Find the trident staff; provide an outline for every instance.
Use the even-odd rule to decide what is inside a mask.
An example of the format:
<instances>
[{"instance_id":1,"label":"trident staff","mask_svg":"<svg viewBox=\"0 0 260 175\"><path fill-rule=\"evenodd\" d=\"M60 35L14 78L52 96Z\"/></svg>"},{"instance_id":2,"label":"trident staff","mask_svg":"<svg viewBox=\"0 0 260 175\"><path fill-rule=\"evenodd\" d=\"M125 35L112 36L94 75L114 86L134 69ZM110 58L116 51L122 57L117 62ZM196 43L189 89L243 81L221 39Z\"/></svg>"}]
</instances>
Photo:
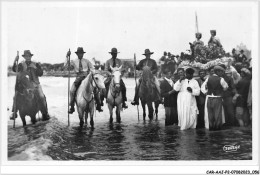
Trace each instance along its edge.
<instances>
[{"instance_id":1,"label":"trident staff","mask_svg":"<svg viewBox=\"0 0 260 175\"><path fill-rule=\"evenodd\" d=\"M17 83L18 68L19 55L19 51L17 51L17 57L15 59L15 64L17 65L16 68L16 83ZM17 104L16 100L17 94L16 85L15 83L15 89L14 104L14 112L16 112L16 107L17 109L16 105L17 107L16 102ZM13 128L15 128L15 123L16 117L14 114L13 121Z\"/></svg>"},{"instance_id":2,"label":"trident staff","mask_svg":"<svg viewBox=\"0 0 260 175\"><path fill-rule=\"evenodd\" d=\"M67 53L66 58L67 56L68 68L68 126L70 126L70 118L69 113L70 99L69 100L70 96L70 58L71 52L69 48L69 51Z\"/></svg>"},{"instance_id":3,"label":"trident staff","mask_svg":"<svg viewBox=\"0 0 260 175\"><path fill-rule=\"evenodd\" d=\"M134 69L134 74L136 86L137 87L136 73L136 54L134 54L134 60L135 64ZM139 119L139 105L137 105L138 117L138 121Z\"/></svg>"}]
</instances>

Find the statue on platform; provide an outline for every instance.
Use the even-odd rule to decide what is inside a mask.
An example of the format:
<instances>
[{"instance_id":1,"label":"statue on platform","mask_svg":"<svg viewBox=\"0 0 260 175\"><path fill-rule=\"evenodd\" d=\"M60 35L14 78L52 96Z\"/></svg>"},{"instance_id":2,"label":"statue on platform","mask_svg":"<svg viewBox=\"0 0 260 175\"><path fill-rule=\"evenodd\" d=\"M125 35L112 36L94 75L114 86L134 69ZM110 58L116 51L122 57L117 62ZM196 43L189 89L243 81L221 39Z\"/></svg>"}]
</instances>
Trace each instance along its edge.
<instances>
[{"instance_id":1,"label":"statue on platform","mask_svg":"<svg viewBox=\"0 0 260 175\"><path fill-rule=\"evenodd\" d=\"M211 36L208 42L208 46L211 47L217 46L218 47L222 47L222 45L219 39L219 38L216 37L216 30L210 30Z\"/></svg>"},{"instance_id":2,"label":"statue on platform","mask_svg":"<svg viewBox=\"0 0 260 175\"><path fill-rule=\"evenodd\" d=\"M225 54L225 52L219 39L219 38L216 37L216 30L210 30L211 36L208 42L208 51L207 58L210 59L214 59L223 57Z\"/></svg>"}]
</instances>

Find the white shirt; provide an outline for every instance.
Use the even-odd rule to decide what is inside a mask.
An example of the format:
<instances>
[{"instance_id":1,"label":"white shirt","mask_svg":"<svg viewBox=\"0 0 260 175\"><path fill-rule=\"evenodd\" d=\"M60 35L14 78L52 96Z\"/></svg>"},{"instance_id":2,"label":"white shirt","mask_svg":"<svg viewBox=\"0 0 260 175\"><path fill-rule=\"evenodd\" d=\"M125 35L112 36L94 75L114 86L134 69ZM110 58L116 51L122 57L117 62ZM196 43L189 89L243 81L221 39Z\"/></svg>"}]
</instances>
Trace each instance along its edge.
<instances>
[{"instance_id":1,"label":"white shirt","mask_svg":"<svg viewBox=\"0 0 260 175\"><path fill-rule=\"evenodd\" d=\"M220 83L223 88L224 91L228 89L228 85L224 79L225 78L220 77ZM207 83L209 78L207 78L204 83L203 83L201 87L201 91L205 94L209 91L208 90L206 87ZM213 97L221 97L219 96L215 96L212 94L208 94L208 96ZM211 76L219 76L215 74L214 74Z\"/></svg>"},{"instance_id":2,"label":"white shirt","mask_svg":"<svg viewBox=\"0 0 260 175\"><path fill-rule=\"evenodd\" d=\"M94 68L91 62L88 60L84 58L81 59L81 60L83 72L86 72L94 69ZM74 71L78 73L80 68L79 67L79 62L80 60L78 59L74 59L76 60L70 60L70 66L71 64L74 68ZM68 65L68 63L69 62L65 61L64 65L67 69Z\"/></svg>"},{"instance_id":3,"label":"white shirt","mask_svg":"<svg viewBox=\"0 0 260 175\"><path fill-rule=\"evenodd\" d=\"M165 77L164 77L166 81L167 79L167 81L171 86L172 88L174 84L172 80Z\"/></svg>"}]
</instances>

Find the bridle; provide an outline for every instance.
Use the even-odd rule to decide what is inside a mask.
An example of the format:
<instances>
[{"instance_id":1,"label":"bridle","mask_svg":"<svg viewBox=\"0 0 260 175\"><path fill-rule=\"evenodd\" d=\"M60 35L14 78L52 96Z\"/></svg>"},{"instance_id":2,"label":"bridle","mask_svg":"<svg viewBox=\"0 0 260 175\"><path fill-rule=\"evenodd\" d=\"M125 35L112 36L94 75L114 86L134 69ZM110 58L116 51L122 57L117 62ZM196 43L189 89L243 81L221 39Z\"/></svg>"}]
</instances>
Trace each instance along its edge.
<instances>
[{"instance_id":1,"label":"bridle","mask_svg":"<svg viewBox=\"0 0 260 175\"><path fill-rule=\"evenodd\" d=\"M94 87L93 83L90 83L93 89L92 93L91 91L91 96L92 96L90 100L87 100L84 95L83 98L86 100L87 104L91 102L94 98L94 93L93 92L96 87L98 90L98 92L100 92L100 88L95 80L95 79L94 75L99 73L92 74L94 73L91 73L91 77L95 84L95 85Z\"/></svg>"},{"instance_id":2,"label":"bridle","mask_svg":"<svg viewBox=\"0 0 260 175\"><path fill-rule=\"evenodd\" d=\"M119 83L115 83L114 79L112 78L110 85L110 89L109 87L110 90L111 88L110 93L113 98L114 103L113 104L115 107L115 100L120 94L121 90L119 87L119 90L118 91L116 86L119 85L120 86L120 80Z\"/></svg>"}]
</instances>

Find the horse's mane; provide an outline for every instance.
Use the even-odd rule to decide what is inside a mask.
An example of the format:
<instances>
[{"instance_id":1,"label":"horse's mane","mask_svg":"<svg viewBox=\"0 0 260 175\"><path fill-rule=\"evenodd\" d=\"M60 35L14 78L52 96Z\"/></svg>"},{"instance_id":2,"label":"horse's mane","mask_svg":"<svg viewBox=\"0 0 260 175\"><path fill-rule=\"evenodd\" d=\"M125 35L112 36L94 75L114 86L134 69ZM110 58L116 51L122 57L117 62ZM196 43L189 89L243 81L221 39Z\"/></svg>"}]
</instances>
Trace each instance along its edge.
<instances>
[{"instance_id":1,"label":"horse's mane","mask_svg":"<svg viewBox=\"0 0 260 175\"><path fill-rule=\"evenodd\" d=\"M115 89L114 90L114 85L115 83L114 78L112 78L109 86L109 90L114 91ZM121 71L119 70L115 70L118 71L121 73ZM114 72L113 71L113 73L114 73Z\"/></svg>"},{"instance_id":2,"label":"horse's mane","mask_svg":"<svg viewBox=\"0 0 260 175\"><path fill-rule=\"evenodd\" d=\"M140 98L146 101L153 101L155 95L154 90L155 87L153 74L152 73L149 67L147 66L146 65L143 69L142 77L142 81L140 85L139 94Z\"/></svg>"},{"instance_id":3,"label":"horse's mane","mask_svg":"<svg viewBox=\"0 0 260 175\"><path fill-rule=\"evenodd\" d=\"M150 69L150 67L146 66L143 67L142 79L146 81L148 80L152 80L153 79L153 75Z\"/></svg>"},{"instance_id":4,"label":"horse's mane","mask_svg":"<svg viewBox=\"0 0 260 175\"><path fill-rule=\"evenodd\" d=\"M93 74L91 71L87 76L82 82L80 86L81 86L85 87L83 88L87 90L90 89L91 83L92 83L92 79L91 79Z\"/></svg>"},{"instance_id":5,"label":"horse's mane","mask_svg":"<svg viewBox=\"0 0 260 175\"><path fill-rule=\"evenodd\" d=\"M17 75L16 85L15 89L20 92L21 92L27 89L34 89L33 83L29 80L29 75L25 72L19 72Z\"/></svg>"}]
</instances>

